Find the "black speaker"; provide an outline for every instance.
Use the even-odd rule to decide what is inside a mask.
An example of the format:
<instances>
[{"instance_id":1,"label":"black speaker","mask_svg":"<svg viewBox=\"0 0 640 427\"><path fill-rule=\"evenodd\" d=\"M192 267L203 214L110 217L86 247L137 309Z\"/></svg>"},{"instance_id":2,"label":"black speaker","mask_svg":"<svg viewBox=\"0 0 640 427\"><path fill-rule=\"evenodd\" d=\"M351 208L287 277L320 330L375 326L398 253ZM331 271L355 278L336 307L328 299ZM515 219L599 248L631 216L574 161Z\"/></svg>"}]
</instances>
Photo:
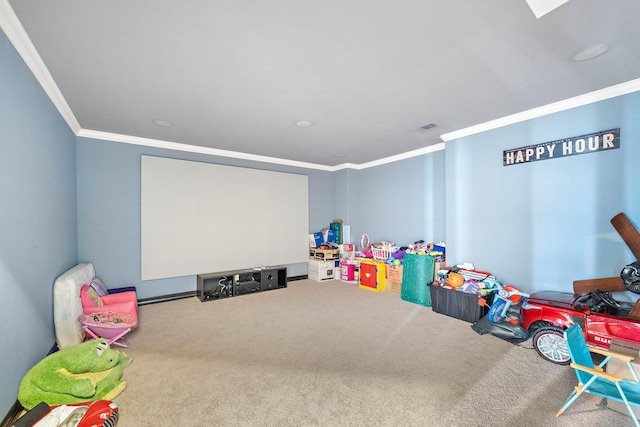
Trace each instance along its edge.
<instances>
[{"instance_id":1,"label":"black speaker","mask_svg":"<svg viewBox=\"0 0 640 427\"><path fill-rule=\"evenodd\" d=\"M281 269L266 269L261 272L261 287L263 291L272 289L283 288L287 286L286 281L286 269L279 268Z\"/></svg>"},{"instance_id":2,"label":"black speaker","mask_svg":"<svg viewBox=\"0 0 640 427\"><path fill-rule=\"evenodd\" d=\"M261 278L261 288L263 291L266 290L274 289L278 287L278 278L277 271L273 270L266 270L262 271Z\"/></svg>"}]
</instances>

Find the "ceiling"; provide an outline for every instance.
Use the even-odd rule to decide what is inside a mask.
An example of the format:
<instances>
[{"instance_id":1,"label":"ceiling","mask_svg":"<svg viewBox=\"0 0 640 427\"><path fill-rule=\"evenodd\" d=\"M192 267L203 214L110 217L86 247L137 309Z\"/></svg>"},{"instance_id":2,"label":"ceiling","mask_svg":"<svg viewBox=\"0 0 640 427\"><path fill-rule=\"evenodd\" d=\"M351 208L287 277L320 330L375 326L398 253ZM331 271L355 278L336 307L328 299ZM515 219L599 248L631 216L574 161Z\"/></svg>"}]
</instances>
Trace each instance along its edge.
<instances>
[{"instance_id":1,"label":"ceiling","mask_svg":"<svg viewBox=\"0 0 640 427\"><path fill-rule=\"evenodd\" d=\"M257 1L239 0L1 0L4 30L15 45L21 30L27 31L20 43L36 50L18 49L24 58L43 63L37 76L53 98L76 134L150 143L186 144L185 150L221 150L332 167L343 164L361 164L442 145L442 135L640 78L640 0L571 0L537 20L525 0L394 0ZM574 53L600 42L612 46L608 53L587 61L572 61ZM311 127L296 127L297 121L310 121ZM173 126L158 126L153 120L170 122ZM431 123L438 125L425 131L420 128Z\"/></svg>"}]
</instances>

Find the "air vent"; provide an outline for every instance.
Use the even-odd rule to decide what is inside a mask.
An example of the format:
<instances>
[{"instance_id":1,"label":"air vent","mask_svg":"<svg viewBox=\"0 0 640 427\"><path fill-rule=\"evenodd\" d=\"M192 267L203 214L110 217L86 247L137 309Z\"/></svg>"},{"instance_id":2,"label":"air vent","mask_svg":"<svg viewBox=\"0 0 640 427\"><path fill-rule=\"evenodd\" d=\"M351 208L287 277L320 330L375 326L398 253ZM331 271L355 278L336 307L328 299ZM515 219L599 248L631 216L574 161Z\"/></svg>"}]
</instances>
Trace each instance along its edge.
<instances>
[{"instance_id":1,"label":"air vent","mask_svg":"<svg viewBox=\"0 0 640 427\"><path fill-rule=\"evenodd\" d=\"M416 131L421 133L425 132L430 129L436 127L437 125L433 123L431 123L426 125L425 125L417 129L416 130Z\"/></svg>"}]
</instances>

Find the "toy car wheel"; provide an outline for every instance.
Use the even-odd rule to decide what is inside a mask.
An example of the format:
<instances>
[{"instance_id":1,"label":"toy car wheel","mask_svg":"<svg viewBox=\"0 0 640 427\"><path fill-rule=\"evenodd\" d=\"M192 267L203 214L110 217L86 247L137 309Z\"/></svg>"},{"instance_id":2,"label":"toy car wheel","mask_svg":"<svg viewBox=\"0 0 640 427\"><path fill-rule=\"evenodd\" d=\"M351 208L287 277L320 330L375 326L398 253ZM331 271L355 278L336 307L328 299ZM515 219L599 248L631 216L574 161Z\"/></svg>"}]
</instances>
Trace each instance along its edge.
<instances>
[{"instance_id":1,"label":"toy car wheel","mask_svg":"<svg viewBox=\"0 0 640 427\"><path fill-rule=\"evenodd\" d=\"M541 357L553 363L563 365L569 364L570 360L570 356L563 333L562 329L554 327L541 327L534 332L532 340L534 348Z\"/></svg>"},{"instance_id":2,"label":"toy car wheel","mask_svg":"<svg viewBox=\"0 0 640 427\"><path fill-rule=\"evenodd\" d=\"M488 320L492 323L498 323L505 319L504 318L501 314L504 308L506 303L504 301L500 300L500 301L501 302L492 304L487 315Z\"/></svg>"}]
</instances>

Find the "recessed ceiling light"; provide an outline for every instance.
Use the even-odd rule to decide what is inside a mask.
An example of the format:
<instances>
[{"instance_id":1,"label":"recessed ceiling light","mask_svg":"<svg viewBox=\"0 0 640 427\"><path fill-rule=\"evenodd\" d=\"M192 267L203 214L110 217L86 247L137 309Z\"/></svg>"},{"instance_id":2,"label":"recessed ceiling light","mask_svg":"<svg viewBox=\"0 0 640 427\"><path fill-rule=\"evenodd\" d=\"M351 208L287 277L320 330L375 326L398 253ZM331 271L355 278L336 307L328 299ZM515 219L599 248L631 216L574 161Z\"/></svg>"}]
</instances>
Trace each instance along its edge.
<instances>
[{"instance_id":1,"label":"recessed ceiling light","mask_svg":"<svg viewBox=\"0 0 640 427\"><path fill-rule=\"evenodd\" d=\"M599 43L587 47L577 52L571 57L573 61L579 62L589 60L597 57L605 53L610 49L610 45L603 43Z\"/></svg>"},{"instance_id":2,"label":"recessed ceiling light","mask_svg":"<svg viewBox=\"0 0 640 427\"><path fill-rule=\"evenodd\" d=\"M163 127L170 127L174 125L170 122L165 120L155 119L151 121L155 124L155 125Z\"/></svg>"},{"instance_id":3,"label":"recessed ceiling light","mask_svg":"<svg viewBox=\"0 0 640 427\"><path fill-rule=\"evenodd\" d=\"M312 122L304 120L300 120L302 121L295 122L296 126L300 127L305 128L311 127L313 124Z\"/></svg>"},{"instance_id":4,"label":"recessed ceiling light","mask_svg":"<svg viewBox=\"0 0 640 427\"><path fill-rule=\"evenodd\" d=\"M345 154L343 153L335 153L333 156L337 158L344 158L345 156Z\"/></svg>"}]
</instances>

